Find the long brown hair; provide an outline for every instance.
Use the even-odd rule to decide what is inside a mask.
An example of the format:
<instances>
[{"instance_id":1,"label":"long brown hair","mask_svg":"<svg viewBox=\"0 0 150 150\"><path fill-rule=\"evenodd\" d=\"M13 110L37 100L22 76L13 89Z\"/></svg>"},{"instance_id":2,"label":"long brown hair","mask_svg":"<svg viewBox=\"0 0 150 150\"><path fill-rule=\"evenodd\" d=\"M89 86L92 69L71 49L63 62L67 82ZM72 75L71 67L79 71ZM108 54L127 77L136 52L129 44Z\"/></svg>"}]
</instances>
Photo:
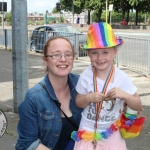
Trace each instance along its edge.
<instances>
[{"instance_id":1,"label":"long brown hair","mask_svg":"<svg viewBox=\"0 0 150 150\"><path fill-rule=\"evenodd\" d=\"M70 41L70 40L65 37L61 36L56 36L58 37L53 37L47 40L45 44L44 43L43 52L43 56L46 56L47 54L47 50L50 44L53 40L59 39L63 39L67 41L67 43L68 41L72 49L74 55L74 50L72 45Z\"/></svg>"}]
</instances>

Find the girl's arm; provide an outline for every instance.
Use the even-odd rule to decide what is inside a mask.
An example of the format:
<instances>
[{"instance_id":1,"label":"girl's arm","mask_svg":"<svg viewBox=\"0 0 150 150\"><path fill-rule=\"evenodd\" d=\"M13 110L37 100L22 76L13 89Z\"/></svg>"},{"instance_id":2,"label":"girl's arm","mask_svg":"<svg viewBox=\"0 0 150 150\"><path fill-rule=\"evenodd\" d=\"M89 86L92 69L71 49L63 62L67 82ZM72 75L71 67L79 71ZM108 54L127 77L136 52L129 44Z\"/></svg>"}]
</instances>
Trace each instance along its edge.
<instances>
[{"instance_id":1,"label":"girl's arm","mask_svg":"<svg viewBox=\"0 0 150 150\"><path fill-rule=\"evenodd\" d=\"M91 102L98 102L104 100L105 100L106 96L103 94L99 92L97 92L91 93L93 92L89 93L85 95L77 94L76 101L76 105L80 108L84 108L88 106Z\"/></svg>"},{"instance_id":2,"label":"girl's arm","mask_svg":"<svg viewBox=\"0 0 150 150\"><path fill-rule=\"evenodd\" d=\"M133 95L131 95L127 93L126 92L121 90L118 88L114 88L112 89L108 92L106 96L107 96L108 99L112 99L117 98L124 100L125 100L126 103L131 109L139 111L142 110L142 106L140 98L138 94L136 93Z\"/></svg>"},{"instance_id":3,"label":"girl's arm","mask_svg":"<svg viewBox=\"0 0 150 150\"><path fill-rule=\"evenodd\" d=\"M130 108L134 110L141 111L142 110L142 106L140 98L138 94L136 93L133 95L128 94L125 99L124 99L127 104Z\"/></svg>"}]
</instances>

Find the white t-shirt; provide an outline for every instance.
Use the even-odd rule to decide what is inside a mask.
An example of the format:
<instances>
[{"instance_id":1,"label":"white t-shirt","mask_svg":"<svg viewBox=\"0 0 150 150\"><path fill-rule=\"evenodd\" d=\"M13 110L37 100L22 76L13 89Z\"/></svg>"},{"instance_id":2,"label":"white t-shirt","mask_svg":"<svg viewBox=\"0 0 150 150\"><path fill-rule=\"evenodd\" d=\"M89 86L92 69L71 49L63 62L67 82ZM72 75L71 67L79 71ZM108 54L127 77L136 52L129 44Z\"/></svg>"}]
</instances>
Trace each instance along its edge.
<instances>
[{"instance_id":1,"label":"white t-shirt","mask_svg":"<svg viewBox=\"0 0 150 150\"><path fill-rule=\"evenodd\" d=\"M114 107L112 108L112 101L103 101L102 109L100 113L100 116L98 120L97 125L98 125L97 132L105 131L106 129L110 127L111 124L118 120L120 116L120 112L123 110L123 106L124 100L123 100L116 98L117 99L113 101L114 103ZM108 84L106 93L113 88L116 87L132 95L134 95L137 90L137 89L133 84L127 74L115 67L114 78L114 82ZM94 92L93 81L93 74L92 67L91 65L85 69L80 76L79 80L76 87L76 91L80 94L85 95L91 92ZM90 105L83 109L82 116L79 128L83 130L86 130L91 132L94 131L95 119L95 103L90 103ZM102 91L105 81L101 80L102 79L97 78L98 91L101 92L103 92Z\"/></svg>"}]
</instances>

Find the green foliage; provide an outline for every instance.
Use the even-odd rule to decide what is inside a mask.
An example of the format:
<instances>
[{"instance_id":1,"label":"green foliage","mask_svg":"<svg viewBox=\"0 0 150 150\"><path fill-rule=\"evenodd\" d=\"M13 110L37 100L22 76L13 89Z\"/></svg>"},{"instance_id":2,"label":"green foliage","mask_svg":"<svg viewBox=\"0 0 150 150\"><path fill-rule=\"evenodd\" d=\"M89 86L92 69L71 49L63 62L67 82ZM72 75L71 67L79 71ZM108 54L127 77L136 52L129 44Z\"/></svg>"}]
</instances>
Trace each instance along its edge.
<instances>
[{"instance_id":1,"label":"green foliage","mask_svg":"<svg viewBox=\"0 0 150 150\"><path fill-rule=\"evenodd\" d=\"M59 13L59 10L58 12L55 6L52 11L53 14Z\"/></svg>"},{"instance_id":2,"label":"green foliage","mask_svg":"<svg viewBox=\"0 0 150 150\"><path fill-rule=\"evenodd\" d=\"M105 16L107 15L104 14L105 12L104 10L103 14L103 15L102 14L100 21L98 15L99 15L98 10L95 10L93 14L92 15L92 22L100 22L98 21L104 22L106 17Z\"/></svg>"},{"instance_id":3,"label":"green foliage","mask_svg":"<svg viewBox=\"0 0 150 150\"><path fill-rule=\"evenodd\" d=\"M12 15L10 11L9 13L8 13L5 15L7 22L11 23L12 19Z\"/></svg>"},{"instance_id":4,"label":"green foliage","mask_svg":"<svg viewBox=\"0 0 150 150\"><path fill-rule=\"evenodd\" d=\"M117 14L114 18L114 21L121 22L124 18L129 22L133 21L137 24L140 20L144 20L139 13L145 14L146 13L150 13L150 0L107 0L109 7L109 4L114 4L113 7L114 12ZM106 0L64 0L60 0L62 10L69 11L67 12L72 12L73 9L72 8L73 1L74 1L74 13L78 14L80 13L88 10L88 20L90 20L90 12L94 10L94 12L92 16L92 20L93 22L105 21L106 17ZM135 13L131 15L131 10L135 10ZM54 12L59 13L55 10L54 8ZM108 15L108 19L109 21L109 17ZM109 15L109 12L108 13ZM119 13L116 13L117 12Z\"/></svg>"},{"instance_id":5,"label":"green foliage","mask_svg":"<svg viewBox=\"0 0 150 150\"><path fill-rule=\"evenodd\" d=\"M59 19L60 19L60 23L64 23L64 17L61 15Z\"/></svg>"},{"instance_id":6,"label":"green foliage","mask_svg":"<svg viewBox=\"0 0 150 150\"><path fill-rule=\"evenodd\" d=\"M0 24L2 21L2 17L0 15Z\"/></svg>"},{"instance_id":7,"label":"green foliage","mask_svg":"<svg viewBox=\"0 0 150 150\"><path fill-rule=\"evenodd\" d=\"M56 19L55 18L52 22L54 25L56 23Z\"/></svg>"},{"instance_id":8,"label":"green foliage","mask_svg":"<svg viewBox=\"0 0 150 150\"><path fill-rule=\"evenodd\" d=\"M60 0L61 6L61 10L63 10L69 12L73 12L73 9L74 11L74 13L77 14L81 13L83 11L83 7L81 7L80 2L79 0L74 0L74 9L73 8L73 0Z\"/></svg>"},{"instance_id":9,"label":"green foliage","mask_svg":"<svg viewBox=\"0 0 150 150\"><path fill-rule=\"evenodd\" d=\"M36 21L32 20L28 20L28 25L36 25L34 24L39 25L43 25L44 24L44 20L40 20Z\"/></svg>"}]
</instances>

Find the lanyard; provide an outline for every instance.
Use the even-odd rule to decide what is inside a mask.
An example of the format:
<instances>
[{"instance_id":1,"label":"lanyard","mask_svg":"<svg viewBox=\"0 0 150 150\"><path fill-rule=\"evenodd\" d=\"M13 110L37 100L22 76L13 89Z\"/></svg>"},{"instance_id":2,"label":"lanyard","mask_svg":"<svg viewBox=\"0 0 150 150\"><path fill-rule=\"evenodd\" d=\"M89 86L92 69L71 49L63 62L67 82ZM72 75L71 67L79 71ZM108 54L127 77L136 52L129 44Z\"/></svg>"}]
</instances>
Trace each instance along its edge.
<instances>
[{"instance_id":1,"label":"lanyard","mask_svg":"<svg viewBox=\"0 0 150 150\"><path fill-rule=\"evenodd\" d=\"M112 66L110 71L106 79L105 83L103 87L102 93L105 94L106 94L107 87L112 77L114 70L114 66ZM102 108L103 101L99 101L101 102L96 102L95 105L95 111L97 115L96 119L98 119L100 112ZM96 69L95 68L93 80L94 86L94 92L98 92L98 88L97 81L96 79L97 75Z\"/></svg>"},{"instance_id":2,"label":"lanyard","mask_svg":"<svg viewBox=\"0 0 150 150\"><path fill-rule=\"evenodd\" d=\"M103 101L99 101L101 102L96 102L95 105L95 110L96 114L95 121L95 127L94 125L95 130L95 134L96 134L97 126L97 122L100 115L101 109L102 109ZM106 94L107 87L112 77L114 70L114 66L112 66L110 71L106 79L105 83L103 87L102 93L105 94ZM94 92L98 92L98 87L96 78L97 76L96 68L94 71L93 77L94 91ZM95 139L92 143L93 143L93 147L95 150L96 146L97 143Z\"/></svg>"}]
</instances>

